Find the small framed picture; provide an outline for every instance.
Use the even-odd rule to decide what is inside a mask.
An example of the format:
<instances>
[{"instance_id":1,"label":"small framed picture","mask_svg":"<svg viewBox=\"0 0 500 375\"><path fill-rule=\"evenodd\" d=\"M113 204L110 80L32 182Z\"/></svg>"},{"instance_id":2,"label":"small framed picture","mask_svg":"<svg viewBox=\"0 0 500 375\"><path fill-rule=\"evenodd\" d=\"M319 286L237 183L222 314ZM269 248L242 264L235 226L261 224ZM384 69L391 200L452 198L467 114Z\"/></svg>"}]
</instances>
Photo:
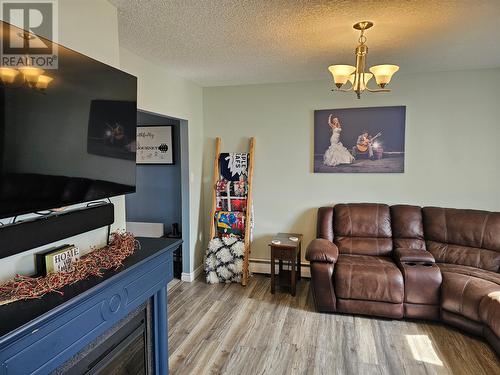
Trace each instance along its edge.
<instances>
[{"instance_id":1,"label":"small framed picture","mask_svg":"<svg viewBox=\"0 0 500 375\"><path fill-rule=\"evenodd\" d=\"M42 253L36 254L36 267L37 275L41 276L45 276L50 273L57 272L69 272L73 270L72 264L76 261L80 259L80 249L74 245L70 245L68 244L46 251Z\"/></svg>"},{"instance_id":2,"label":"small framed picture","mask_svg":"<svg viewBox=\"0 0 500 375\"><path fill-rule=\"evenodd\" d=\"M137 164L174 164L173 156L172 137L172 126L137 126L137 158L136 160Z\"/></svg>"}]
</instances>

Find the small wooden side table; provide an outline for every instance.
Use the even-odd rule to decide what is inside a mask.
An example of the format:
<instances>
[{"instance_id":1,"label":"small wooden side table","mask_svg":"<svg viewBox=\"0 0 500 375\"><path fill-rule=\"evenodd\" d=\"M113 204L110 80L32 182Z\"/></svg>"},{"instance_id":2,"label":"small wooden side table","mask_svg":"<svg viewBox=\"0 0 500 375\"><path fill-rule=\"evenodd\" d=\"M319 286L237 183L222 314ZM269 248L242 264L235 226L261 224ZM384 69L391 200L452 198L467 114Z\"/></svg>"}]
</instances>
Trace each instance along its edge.
<instances>
[{"instance_id":1,"label":"small wooden side table","mask_svg":"<svg viewBox=\"0 0 500 375\"><path fill-rule=\"evenodd\" d=\"M279 244L271 242L269 244L271 251L271 293L275 294L275 260L279 259L279 281L281 286L290 286L291 290L291 295L295 297L296 291L296 283L301 277L301 269L300 265L301 259L301 248L302 234L292 233L279 233L273 237L273 241L280 241ZM291 261L291 270L283 270L283 261ZM291 237L297 237L299 241L293 241L289 239Z\"/></svg>"}]
</instances>

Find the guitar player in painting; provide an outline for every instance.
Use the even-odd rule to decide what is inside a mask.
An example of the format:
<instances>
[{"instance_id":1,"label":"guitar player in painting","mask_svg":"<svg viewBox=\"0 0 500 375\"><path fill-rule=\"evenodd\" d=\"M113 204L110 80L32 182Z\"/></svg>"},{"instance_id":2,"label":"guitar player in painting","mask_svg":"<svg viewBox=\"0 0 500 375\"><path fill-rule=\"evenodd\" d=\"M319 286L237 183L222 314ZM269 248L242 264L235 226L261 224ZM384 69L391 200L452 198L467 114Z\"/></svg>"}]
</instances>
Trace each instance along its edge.
<instances>
[{"instance_id":1,"label":"guitar player in painting","mask_svg":"<svg viewBox=\"0 0 500 375\"><path fill-rule=\"evenodd\" d=\"M369 159L373 159L374 155L373 150L373 141L381 135L380 131L377 135L373 136L370 136L368 132L369 131L364 130L362 134L358 136L356 144L353 148L352 151L354 158L356 158L357 154L360 153L368 152Z\"/></svg>"}]
</instances>

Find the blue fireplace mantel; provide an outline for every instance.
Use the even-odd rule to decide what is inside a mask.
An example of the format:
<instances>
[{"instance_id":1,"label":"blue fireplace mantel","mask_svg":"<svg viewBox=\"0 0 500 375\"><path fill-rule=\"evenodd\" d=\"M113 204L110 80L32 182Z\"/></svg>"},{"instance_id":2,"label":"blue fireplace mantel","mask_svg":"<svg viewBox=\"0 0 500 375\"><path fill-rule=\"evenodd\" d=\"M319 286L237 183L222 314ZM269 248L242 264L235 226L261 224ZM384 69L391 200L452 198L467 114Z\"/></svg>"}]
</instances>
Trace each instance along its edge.
<instances>
[{"instance_id":1,"label":"blue fireplace mantel","mask_svg":"<svg viewBox=\"0 0 500 375\"><path fill-rule=\"evenodd\" d=\"M180 240L140 238L141 248L124 261L124 266L118 270L109 270L100 278L94 277L63 288L63 295L51 293L40 299L16 302L0 307L0 375L47 374L59 367L145 302L151 299L153 307L152 327L154 352L154 369L156 374L168 374L168 363L167 284L173 277L172 253L179 246Z\"/></svg>"}]
</instances>

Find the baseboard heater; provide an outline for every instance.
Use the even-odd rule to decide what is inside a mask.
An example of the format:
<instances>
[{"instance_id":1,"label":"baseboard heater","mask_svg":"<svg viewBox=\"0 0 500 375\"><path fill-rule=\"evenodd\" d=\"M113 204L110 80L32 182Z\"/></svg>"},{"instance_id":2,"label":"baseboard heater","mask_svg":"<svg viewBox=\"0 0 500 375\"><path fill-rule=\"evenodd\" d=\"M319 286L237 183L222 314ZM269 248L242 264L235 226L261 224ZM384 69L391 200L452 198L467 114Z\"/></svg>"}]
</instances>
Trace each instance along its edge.
<instances>
[{"instance_id":1,"label":"baseboard heater","mask_svg":"<svg viewBox=\"0 0 500 375\"><path fill-rule=\"evenodd\" d=\"M65 212L57 213L42 217L18 222L0 227L0 259L4 258L72 236L110 225L114 222L114 205L110 203L103 203L97 205Z\"/></svg>"}]
</instances>

